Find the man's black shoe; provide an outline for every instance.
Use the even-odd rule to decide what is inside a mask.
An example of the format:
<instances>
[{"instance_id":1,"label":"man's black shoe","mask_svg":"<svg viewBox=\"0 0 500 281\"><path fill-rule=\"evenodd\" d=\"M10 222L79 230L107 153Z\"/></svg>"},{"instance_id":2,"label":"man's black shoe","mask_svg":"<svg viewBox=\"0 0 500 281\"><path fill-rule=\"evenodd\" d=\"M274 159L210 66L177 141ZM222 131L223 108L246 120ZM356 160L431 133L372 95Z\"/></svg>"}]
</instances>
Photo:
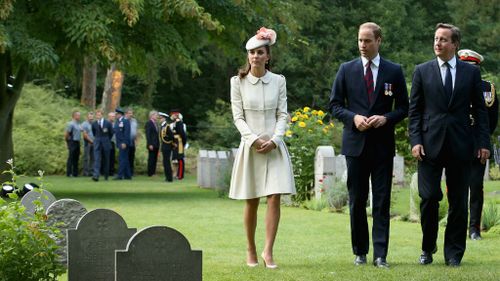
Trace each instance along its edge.
<instances>
[{"instance_id":1,"label":"man's black shoe","mask_svg":"<svg viewBox=\"0 0 500 281\"><path fill-rule=\"evenodd\" d=\"M446 259L445 263L447 266L454 267L459 267L461 262L456 259L452 258L447 260Z\"/></svg>"},{"instance_id":2,"label":"man's black shoe","mask_svg":"<svg viewBox=\"0 0 500 281\"><path fill-rule=\"evenodd\" d=\"M98 181L100 180L96 177L92 177L92 180L97 182Z\"/></svg>"},{"instance_id":3,"label":"man's black shoe","mask_svg":"<svg viewBox=\"0 0 500 281\"><path fill-rule=\"evenodd\" d=\"M432 253L424 251L423 251L419 259L420 264L423 265L431 264L433 262Z\"/></svg>"},{"instance_id":4,"label":"man's black shoe","mask_svg":"<svg viewBox=\"0 0 500 281\"><path fill-rule=\"evenodd\" d=\"M366 255L356 255L354 262L355 265L363 265L367 263Z\"/></svg>"},{"instance_id":5,"label":"man's black shoe","mask_svg":"<svg viewBox=\"0 0 500 281\"><path fill-rule=\"evenodd\" d=\"M482 240L482 238L479 232L472 232L470 235L470 239L473 240Z\"/></svg>"},{"instance_id":6,"label":"man's black shoe","mask_svg":"<svg viewBox=\"0 0 500 281\"><path fill-rule=\"evenodd\" d=\"M373 265L379 268L384 268L388 269L389 268L389 264L387 263L385 258L379 257L377 258L375 258L374 262L373 260Z\"/></svg>"}]
</instances>

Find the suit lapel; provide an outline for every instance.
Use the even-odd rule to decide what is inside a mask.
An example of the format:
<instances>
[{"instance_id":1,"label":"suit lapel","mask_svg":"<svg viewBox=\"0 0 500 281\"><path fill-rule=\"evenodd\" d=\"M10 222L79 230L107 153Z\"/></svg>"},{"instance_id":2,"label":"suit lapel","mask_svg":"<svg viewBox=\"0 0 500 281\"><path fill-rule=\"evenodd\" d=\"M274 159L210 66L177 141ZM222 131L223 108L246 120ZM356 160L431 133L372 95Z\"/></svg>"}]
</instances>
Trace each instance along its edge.
<instances>
[{"instance_id":1,"label":"suit lapel","mask_svg":"<svg viewBox=\"0 0 500 281\"><path fill-rule=\"evenodd\" d=\"M452 99L448 100L447 98L444 89L444 87L439 64L439 63L436 57L434 61L431 68L432 74L431 78L432 76L434 80L434 83L438 84L437 89L439 89L438 97L446 104L449 106L449 103Z\"/></svg>"}]
</instances>

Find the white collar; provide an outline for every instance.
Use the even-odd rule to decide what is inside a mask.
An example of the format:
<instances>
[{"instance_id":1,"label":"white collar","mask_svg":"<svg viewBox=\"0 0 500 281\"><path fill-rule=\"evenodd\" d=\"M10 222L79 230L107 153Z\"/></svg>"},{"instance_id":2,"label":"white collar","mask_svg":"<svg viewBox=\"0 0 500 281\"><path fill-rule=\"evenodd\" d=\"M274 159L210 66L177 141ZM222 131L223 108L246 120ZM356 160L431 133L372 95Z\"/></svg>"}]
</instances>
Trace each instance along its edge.
<instances>
[{"instance_id":1,"label":"white collar","mask_svg":"<svg viewBox=\"0 0 500 281\"><path fill-rule=\"evenodd\" d=\"M264 83L266 84L270 82L271 80L271 76L270 71L267 71L267 69L265 75L261 77L257 77L253 76L250 72L247 74L248 80L249 80L251 84L256 84L259 80L259 79Z\"/></svg>"},{"instance_id":2,"label":"white collar","mask_svg":"<svg viewBox=\"0 0 500 281\"><path fill-rule=\"evenodd\" d=\"M370 61L372 61L372 65L373 65L378 68L380 63L380 56L377 52L377 55ZM365 57L361 56L362 63L365 68L369 60Z\"/></svg>"},{"instance_id":3,"label":"white collar","mask_svg":"<svg viewBox=\"0 0 500 281\"><path fill-rule=\"evenodd\" d=\"M453 56L452 59L449 60L448 63L450 66L450 67L454 69L455 68L457 63L456 56ZM446 64L446 62L441 59L442 58L437 57L438 63L441 68L445 62Z\"/></svg>"}]
</instances>

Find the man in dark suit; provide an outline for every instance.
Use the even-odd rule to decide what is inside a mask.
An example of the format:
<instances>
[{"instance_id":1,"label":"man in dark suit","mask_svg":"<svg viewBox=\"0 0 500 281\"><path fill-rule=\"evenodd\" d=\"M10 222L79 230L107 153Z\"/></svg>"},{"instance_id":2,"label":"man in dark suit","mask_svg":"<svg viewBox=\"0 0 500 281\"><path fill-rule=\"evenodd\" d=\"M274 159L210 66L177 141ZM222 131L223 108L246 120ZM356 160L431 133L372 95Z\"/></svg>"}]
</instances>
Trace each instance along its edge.
<instances>
[{"instance_id":1,"label":"man in dark suit","mask_svg":"<svg viewBox=\"0 0 500 281\"><path fill-rule=\"evenodd\" d=\"M108 179L109 173L110 158L111 144L111 139L113 135L113 128L111 123L103 117L103 113L102 110L98 109L95 114L95 120L92 124L91 127L94 138L93 149L94 147L94 164L93 175L92 179L95 181L99 181L99 176L102 168L103 173L106 181Z\"/></svg>"},{"instance_id":2,"label":"man in dark suit","mask_svg":"<svg viewBox=\"0 0 500 281\"><path fill-rule=\"evenodd\" d=\"M335 118L340 119L344 123L342 146L342 154L346 155L351 229L351 239L353 252L356 256L354 263L358 265L366 264L366 255L369 249L369 235L366 211L366 206L369 190L369 180L371 177L373 200L372 214L373 218L372 236L374 251L374 259L373 264L378 267L389 268L386 259L388 250L390 213L390 203L393 167L393 158L395 154L395 144L394 131L395 125L407 116L408 108L408 95L405 80L401 66L381 58L378 52L382 37L381 29L377 24L369 22L360 26L358 36L358 45L361 57L345 63L341 65L334 82L330 98L329 108Z\"/></svg>"},{"instance_id":3,"label":"man in dark suit","mask_svg":"<svg viewBox=\"0 0 500 281\"><path fill-rule=\"evenodd\" d=\"M434 51L437 58L417 66L413 76L409 113L409 131L412 148L412 155L419 160L418 167L418 183L419 195L422 200L420 206L423 237L420 263L424 265L432 263L432 254L437 251L436 242L438 231L438 220L439 202L443 196L440 185L443 168L445 169L448 201L449 202L448 217L444 240L444 254L446 266L459 266L466 248L467 216L467 193L469 180L471 159L475 155L483 164L489 156L488 118L481 90L481 80L479 68L457 60L455 55L460 43L460 29L450 24L438 24L435 31L434 42ZM471 114L477 125L473 128L470 121ZM477 143L474 143L474 136L477 136Z\"/></svg>"},{"instance_id":4,"label":"man in dark suit","mask_svg":"<svg viewBox=\"0 0 500 281\"><path fill-rule=\"evenodd\" d=\"M481 240L481 216L484 202L483 183L486 166L486 164L482 163L477 157L473 157L472 161L470 181L469 191L470 191L469 203L470 209L469 232L469 237L473 240ZM495 87L493 83L482 79L481 88L488 114L489 128L489 134L492 135L495 130L498 123L498 115L499 103L495 91ZM482 55L472 50L466 49L457 51L460 60L476 66L479 68L480 64L484 59ZM477 126L476 122L472 119L472 125Z\"/></svg>"},{"instance_id":5,"label":"man in dark suit","mask_svg":"<svg viewBox=\"0 0 500 281\"><path fill-rule=\"evenodd\" d=\"M116 144L119 150L119 164L117 176L114 178L118 180L127 179L131 179L131 173L129 159L129 149L131 141L130 132L131 128L130 123L124 116L124 111L118 107L115 111L117 115L117 120L114 126L114 131L116 140Z\"/></svg>"},{"instance_id":6,"label":"man in dark suit","mask_svg":"<svg viewBox=\"0 0 500 281\"><path fill-rule=\"evenodd\" d=\"M149 115L149 119L145 126L146 137L148 154L148 165L147 170L148 176L152 176L155 174L160 143L159 142L159 131L157 123L158 116L158 112L153 110Z\"/></svg>"}]
</instances>

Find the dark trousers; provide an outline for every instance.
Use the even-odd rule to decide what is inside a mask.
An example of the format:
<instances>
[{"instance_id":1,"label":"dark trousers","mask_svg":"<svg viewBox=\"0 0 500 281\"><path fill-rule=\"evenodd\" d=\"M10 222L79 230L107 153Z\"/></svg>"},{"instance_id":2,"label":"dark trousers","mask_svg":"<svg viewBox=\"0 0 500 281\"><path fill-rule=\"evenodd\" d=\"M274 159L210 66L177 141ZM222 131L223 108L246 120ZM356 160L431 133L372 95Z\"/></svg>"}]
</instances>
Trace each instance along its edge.
<instances>
[{"instance_id":1,"label":"dark trousers","mask_svg":"<svg viewBox=\"0 0 500 281\"><path fill-rule=\"evenodd\" d=\"M177 179L182 180L184 177L185 165L184 156L183 154L179 154L177 160L178 160L177 175Z\"/></svg>"},{"instance_id":2,"label":"dark trousers","mask_svg":"<svg viewBox=\"0 0 500 281\"><path fill-rule=\"evenodd\" d=\"M152 151L148 149L148 167L147 165L148 172L148 176L151 176L155 174L156 173L156 169L158 154L159 149L158 148L154 148Z\"/></svg>"},{"instance_id":3,"label":"dark trousers","mask_svg":"<svg viewBox=\"0 0 500 281\"><path fill-rule=\"evenodd\" d=\"M83 159L83 176L92 176L93 171L94 159L94 153L93 144L89 142L85 142L84 144Z\"/></svg>"},{"instance_id":4,"label":"dark trousers","mask_svg":"<svg viewBox=\"0 0 500 281\"><path fill-rule=\"evenodd\" d=\"M128 157L130 165L130 170L132 177L134 174L134 169L135 157L136 147L134 146L130 146L128 152L129 153Z\"/></svg>"},{"instance_id":5,"label":"dark trousers","mask_svg":"<svg viewBox=\"0 0 500 281\"><path fill-rule=\"evenodd\" d=\"M122 179L131 179L131 175L129 159L128 160L129 152L129 147L127 146L126 148L122 148L120 144L118 144L119 154L119 165L118 169L117 178Z\"/></svg>"},{"instance_id":6,"label":"dark trousers","mask_svg":"<svg viewBox=\"0 0 500 281\"><path fill-rule=\"evenodd\" d=\"M480 160L478 158L474 158L471 165L471 170L469 192L470 192L469 205L470 209L469 230L470 233L477 232L481 232L481 218L484 200L483 187L484 174L486 166L485 164L481 164Z\"/></svg>"},{"instance_id":7,"label":"dark trousers","mask_svg":"<svg viewBox=\"0 0 500 281\"><path fill-rule=\"evenodd\" d=\"M109 175L112 176L115 174L116 156L116 147L115 142L111 142L111 147L109 159Z\"/></svg>"},{"instance_id":8,"label":"dark trousers","mask_svg":"<svg viewBox=\"0 0 500 281\"><path fill-rule=\"evenodd\" d=\"M72 176L77 177L78 175L78 165L80 153L80 142L78 141L67 141L68 153L67 165L66 170L66 175L68 176Z\"/></svg>"},{"instance_id":9,"label":"dark trousers","mask_svg":"<svg viewBox=\"0 0 500 281\"><path fill-rule=\"evenodd\" d=\"M162 148L162 153L164 172L166 181L172 182L173 178L172 174L171 157L172 152L171 148Z\"/></svg>"},{"instance_id":10,"label":"dark trousers","mask_svg":"<svg viewBox=\"0 0 500 281\"><path fill-rule=\"evenodd\" d=\"M376 151L367 144L361 155L357 157L346 156L347 170L348 176L347 183L349 198L352 249L355 255L366 255L369 250L369 235L367 219L366 208L369 192L369 180L371 176L372 190L372 215L373 219L372 234L374 253L374 258L387 256L389 240L390 216L390 204L393 166L393 161L392 157L387 157L383 159L374 156Z\"/></svg>"},{"instance_id":11,"label":"dark trousers","mask_svg":"<svg viewBox=\"0 0 500 281\"><path fill-rule=\"evenodd\" d=\"M454 259L461 261L466 248L467 216L467 192L469 180L470 161L466 161L458 159L447 149L445 144L442 151L436 159L428 159L424 157L424 160L418 163L418 185L419 195L422 200L420 205L421 217L421 226L423 234L422 245L422 251L431 252L436 248L436 240L438 235L439 221L439 202L444 197L441 188L441 180L443 168L445 168L446 178L447 194L449 206L447 224L445 231L444 244L444 254L445 260Z\"/></svg>"},{"instance_id":12,"label":"dark trousers","mask_svg":"<svg viewBox=\"0 0 500 281\"><path fill-rule=\"evenodd\" d=\"M110 149L105 149L101 142L96 141L94 144L94 168L93 177L95 178L99 178L99 175L102 174L104 175L105 179L108 179L110 168L109 170L110 160Z\"/></svg>"}]
</instances>

